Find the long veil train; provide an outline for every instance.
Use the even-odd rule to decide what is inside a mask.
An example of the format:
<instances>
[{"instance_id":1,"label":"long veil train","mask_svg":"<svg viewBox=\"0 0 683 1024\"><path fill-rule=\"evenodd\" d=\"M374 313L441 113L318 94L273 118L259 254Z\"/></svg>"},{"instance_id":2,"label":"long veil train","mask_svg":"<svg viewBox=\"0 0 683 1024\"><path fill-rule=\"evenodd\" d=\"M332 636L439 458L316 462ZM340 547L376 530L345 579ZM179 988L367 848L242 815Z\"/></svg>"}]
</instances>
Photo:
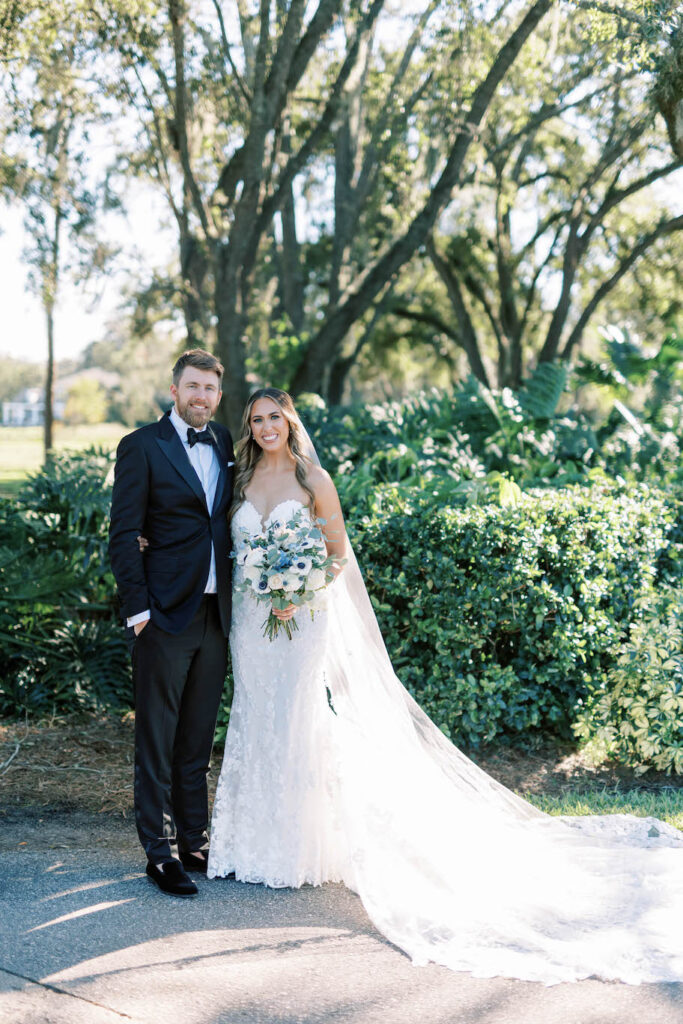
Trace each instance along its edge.
<instances>
[{"instance_id":1,"label":"long veil train","mask_svg":"<svg viewBox=\"0 0 683 1024\"><path fill-rule=\"evenodd\" d=\"M553 983L595 976L632 983L683 981L683 834L659 820L625 815L555 818L544 814L490 778L451 743L411 697L393 671L355 556L351 550L347 566L329 590L329 632L324 674L335 714L335 753L341 786L341 815L352 852L351 877L344 880L357 892L376 927L420 965L430 961L480 976L503 976ZM320 463L311 443L311 460Z\"/></svg>"}]
</instances>

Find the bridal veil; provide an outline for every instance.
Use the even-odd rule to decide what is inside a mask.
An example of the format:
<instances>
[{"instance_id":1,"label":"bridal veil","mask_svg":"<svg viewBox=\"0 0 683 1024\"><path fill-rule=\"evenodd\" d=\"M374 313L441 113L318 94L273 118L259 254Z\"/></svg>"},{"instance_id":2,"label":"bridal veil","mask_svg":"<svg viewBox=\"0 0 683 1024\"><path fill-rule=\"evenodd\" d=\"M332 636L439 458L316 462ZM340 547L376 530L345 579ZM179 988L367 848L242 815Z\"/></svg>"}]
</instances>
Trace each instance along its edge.
<instances>
[{"instance_id":1,"label":"bridal veil","mask_svg":"<svg viewBox=\"0 0 683 1024\"><path fill-rule=\"evenodd\" d=\"M484 977L499 975L551 984L593 976L632 983L683 981L683 834L659 820L620 815L561 818L548 816L500 785L460 752L418 706L394 674L356 558L350 549L344 570L329 589L325 677L333 713L341 815L351 851L349 886L358 893L372 921L383 934L419 964L433 962ZM320 464L311 443L310 458Z\"/></svg>"}]
</instances>

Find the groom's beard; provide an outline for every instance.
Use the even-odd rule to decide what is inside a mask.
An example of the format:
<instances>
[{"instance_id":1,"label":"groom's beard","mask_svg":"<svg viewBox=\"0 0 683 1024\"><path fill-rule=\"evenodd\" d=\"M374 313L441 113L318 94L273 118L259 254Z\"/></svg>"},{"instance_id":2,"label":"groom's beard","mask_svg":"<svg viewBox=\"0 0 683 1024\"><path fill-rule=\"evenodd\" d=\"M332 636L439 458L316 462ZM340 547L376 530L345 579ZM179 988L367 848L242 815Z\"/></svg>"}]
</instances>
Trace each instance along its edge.
<instances>
[{"instance_id":1,"label":"groom's beard","mask_svg":"<svg viewBox=\"0 0 683 1024\"><path fill-rule=\"evenodd\" d=\"M209 406L203 407L192 407L191 402L189 401L182 405L178 405L177 410L181 418L190 426L196 429L200 429L204 428L211 418L215 410Z\"/></svg>"}]
</instances>

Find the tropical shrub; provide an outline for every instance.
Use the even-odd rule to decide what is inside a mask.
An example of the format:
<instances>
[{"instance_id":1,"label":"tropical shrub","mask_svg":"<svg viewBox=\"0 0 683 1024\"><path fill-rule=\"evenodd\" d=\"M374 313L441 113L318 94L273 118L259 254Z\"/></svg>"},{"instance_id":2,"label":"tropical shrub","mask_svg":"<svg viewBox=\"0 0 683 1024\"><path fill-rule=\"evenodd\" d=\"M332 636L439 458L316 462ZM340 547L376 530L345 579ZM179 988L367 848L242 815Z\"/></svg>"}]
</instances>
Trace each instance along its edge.
<instances>
[{"instance_id":1,"label":"tropical shrub","mask_svg":"<svg viewBox=\"0 0 683 1024\"><path fill-rule=\"evenodd\" d=\"M606 676L603 687L593 693L574 724L574 733L586 743L586 752L597 761L610 758L636 768L641 773L651 768L667 772L683 773L683 590L679 586L650 595L640 604L640 618L635 621L628 638Z\"/></svg>"},{"instance_id":2,"label":"tropical shrub","mask_svg":"<svg viewBox=\"0 0 683 1024\"><path fill-rule=\"evenodd\" d=\"M99 449L59 456L29 479L17 502L0 501L0 714L16 714L26 710L38 713L129 706L131 698L129 659L115 604L115 588L107 557L107 530L110 493L106 480L112 457Z\"/></svg>"},{"instance_id":3,"label":"tropical shrub","mask_svg":"<svg viewBox=\"0 0 683 1024\"><path fill-rule=\"evenodd\" d=\"M347 503L365 504L371 513L376 487L389 483L400 484L431 493L437 501L457 505L516 500L518 490L506 491L506 481L524 488L539 486L563 486L579 482L590 483L590 471L596 465L597 439L589 424L578 416L556 416L556 410L566 379L566 369L543 363L519 392L492 392L472 377L449 394L431 390L401 401L328 410L321 401L300 403L304 420L312 436L322 464L330 471Z\"/></svg>"}]
</instances>

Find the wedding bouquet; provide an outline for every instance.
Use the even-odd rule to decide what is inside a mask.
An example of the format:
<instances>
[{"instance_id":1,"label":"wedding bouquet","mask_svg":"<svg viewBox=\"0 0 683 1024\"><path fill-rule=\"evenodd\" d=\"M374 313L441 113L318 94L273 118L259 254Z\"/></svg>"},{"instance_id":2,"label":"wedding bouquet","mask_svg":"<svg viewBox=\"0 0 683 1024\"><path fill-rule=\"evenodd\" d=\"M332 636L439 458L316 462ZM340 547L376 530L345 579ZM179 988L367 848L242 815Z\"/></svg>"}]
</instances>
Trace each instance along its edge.
<instances>
[{"instance_id":1,"label":"wedding bouquet","mask_svg":"<svg viewBox=\"0 0 683 1024\"><path fill-rule=\"evenodd\" d=\"M344 562L327 555L322 528L324 521L320 520L310 523L302 507L285 522L274 520L263 533L257 537L249 536L244 548L233 553L237 564L243 568L244 580L234 586L237 591L248 592L258 601L268 605L270 609L268 617L264 622L264 635L272 641L283 630L291 641L294 632L299 628L295 618L280 620L273 613L273 609L283 610L291 604L298 606L308 605L312 619L316 610L312 606L318 595L335 577L331 566Z\"/></svg>"}]
</instances>

